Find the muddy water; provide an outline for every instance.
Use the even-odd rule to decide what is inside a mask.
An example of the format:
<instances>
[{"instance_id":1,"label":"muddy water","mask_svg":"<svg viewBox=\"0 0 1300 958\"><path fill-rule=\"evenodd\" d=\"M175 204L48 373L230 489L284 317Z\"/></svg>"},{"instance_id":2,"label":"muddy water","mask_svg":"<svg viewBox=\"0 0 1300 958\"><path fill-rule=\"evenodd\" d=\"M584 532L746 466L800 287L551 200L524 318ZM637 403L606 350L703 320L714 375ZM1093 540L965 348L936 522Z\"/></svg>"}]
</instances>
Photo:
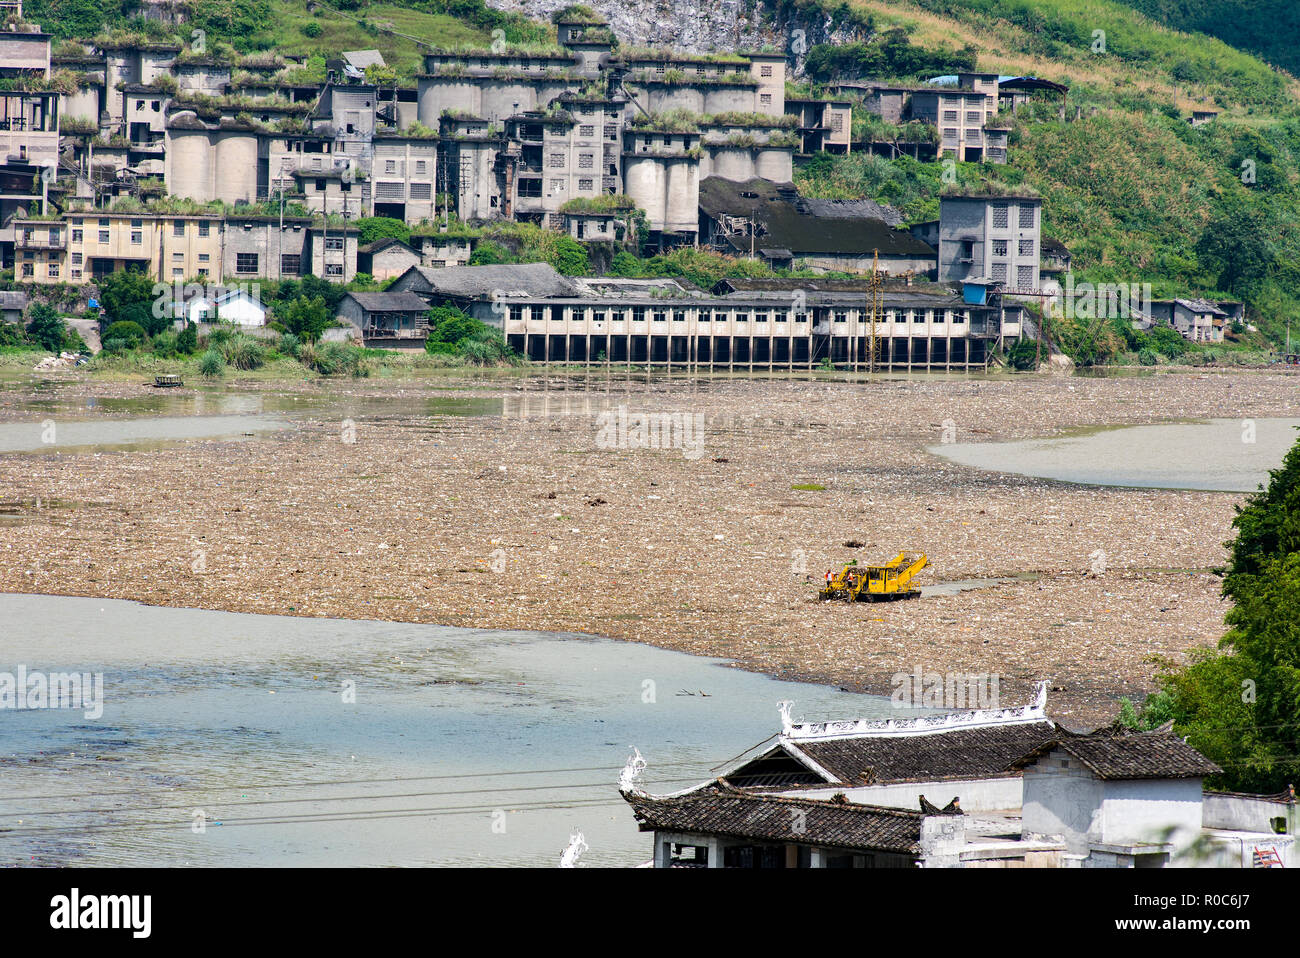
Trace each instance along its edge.
<instances>
[{"instance_id":1,"label":"muddy water","mask_svg":"<svg viewBox=\"0 0 1300 958\"><path fill-rule=\"evenodd\" d=\"M0 595L0 671L103 672L103 716L88 719L84 710L0 710L0 864L159 865L555 865L573 830L582 831L591 849L582 858L591 865L635 865L649 858L649 842L615 792L618 772L634 744L651 763L644 782L654 791L678 790L713 776L709 769L779 730L778 701L792 699L796 718L898 715L885 699L769 679L710 660L629 643L537 633L479 631L413 624L295 618L164 608L94 598Z\"/></svg>"},{"instance_id":2,"label":"muddy water","mask_svg":"<svg viewBox=\"0 0 1300 958\"><path fill-rule=\"evenodd\" d=\"M928 451L964 465L995 471L1095 485L1248 492L1267 482L1267 470L1276 468L1299 437L1300 418L1248 420L1218 419L1201 422L1078 430L1058 437L1001 443L956 443L931 446Z\"/></svg>"}]
</instances>

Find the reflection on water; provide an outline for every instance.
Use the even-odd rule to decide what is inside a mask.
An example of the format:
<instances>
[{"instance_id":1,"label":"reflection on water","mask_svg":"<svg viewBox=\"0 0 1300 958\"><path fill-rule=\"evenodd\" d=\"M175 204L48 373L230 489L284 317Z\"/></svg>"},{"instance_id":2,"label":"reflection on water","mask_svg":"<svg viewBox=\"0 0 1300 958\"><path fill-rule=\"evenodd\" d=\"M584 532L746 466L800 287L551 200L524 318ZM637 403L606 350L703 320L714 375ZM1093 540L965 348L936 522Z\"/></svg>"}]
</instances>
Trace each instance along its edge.
<instances>
[{"instance_id":1,"label":"reflection on water","mask_svg":"<svg viewBox=\"0 0 1300 958\"><path fill-rule=\"evenodd\" d=\"M572 830L582 830L591 848L582 861L594 865L634 865L649 858L649 843L616 793L617 775L633 744L648 758L647 788L676 790L712 777L710 768L767 738L780 728L776 702L792 698L797 719L895 715L887 699L773 680L704 659L630 643L538 633L481 631L412 624L294 618L163 608L92 598L0 595L0 619L7 624L0 669L103 672L103 716L97 721L71 710L0 710L0 863L302 865L463 864L554 866Z\"/></svg>"},{"instance_id":2,"label":"reflection on water","mask_svg":"<svg viewBox=\"0 0 1300 958\"><path fill-rule=\"evenodd\" d=\"M290 425L287 421L273 417L254 415L227 415L87 420L48 420L0 423L0 452L40 452L49 453L88 452L125 448L153 447L178 441L201 438L237 438L286 428Z\"/></svg>"},{"instance_id":3,"label":"reflection on water","mask_svg":"<svg viewBox=\"0 0 1300 958\"><path fill-rule=\"evenodd\" d=\"M978 468L1085 484L1247 492L1267 483L1267 471L1276 468L1297 439L1298 418L1253 420L1215 419L1206 422L1106 428L1076 431L1059 437L1000 443L954 443L929 447L929 451L961 464Z\"/></svg>"}]
</instances>

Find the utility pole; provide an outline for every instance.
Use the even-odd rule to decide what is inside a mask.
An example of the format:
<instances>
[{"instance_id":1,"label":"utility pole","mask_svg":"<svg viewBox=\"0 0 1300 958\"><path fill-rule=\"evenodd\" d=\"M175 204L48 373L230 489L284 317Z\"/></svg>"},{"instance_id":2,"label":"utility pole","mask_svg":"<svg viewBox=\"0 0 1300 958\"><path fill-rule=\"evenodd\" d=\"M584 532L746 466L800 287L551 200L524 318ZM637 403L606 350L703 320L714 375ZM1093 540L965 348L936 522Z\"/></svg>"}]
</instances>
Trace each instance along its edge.
<instances>
[{"instance_id":1,"label":"utility pole","mask_svg":"<svg viewBox=\"0 0 1300 958\"><path fill-rule=\"evenodd\" d=\"M870 349L869 372L874 374L875 370L877 347L877 337L876 332L879 319L883 281L878 271L878 248L873 253L873 266L869 287L870 307L869 311L870 333Z\"/></svg>"}]
</instances>

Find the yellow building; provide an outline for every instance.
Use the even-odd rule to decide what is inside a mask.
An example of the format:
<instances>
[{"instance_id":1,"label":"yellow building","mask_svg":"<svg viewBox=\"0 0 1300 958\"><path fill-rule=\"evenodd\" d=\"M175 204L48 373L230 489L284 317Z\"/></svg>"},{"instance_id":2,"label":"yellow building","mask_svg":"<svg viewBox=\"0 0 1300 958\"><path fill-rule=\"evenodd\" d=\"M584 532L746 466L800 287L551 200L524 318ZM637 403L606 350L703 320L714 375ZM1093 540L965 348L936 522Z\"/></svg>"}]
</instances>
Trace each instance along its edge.
<instances>
[{"instance_id":1,"label":"yellow building","mask_svg":"<svg viewBox=\"0 0 1300 958\"><path fill-rule=\"evenodd\" d=\"M223 220L219 214L161 214L96 211L68 214L64 221L15 220L15 257L19 282L54 283L80 283L102 278L119 269L137 269L160 281L222 275L221 239Z\"/></svg>"}]
</instances>

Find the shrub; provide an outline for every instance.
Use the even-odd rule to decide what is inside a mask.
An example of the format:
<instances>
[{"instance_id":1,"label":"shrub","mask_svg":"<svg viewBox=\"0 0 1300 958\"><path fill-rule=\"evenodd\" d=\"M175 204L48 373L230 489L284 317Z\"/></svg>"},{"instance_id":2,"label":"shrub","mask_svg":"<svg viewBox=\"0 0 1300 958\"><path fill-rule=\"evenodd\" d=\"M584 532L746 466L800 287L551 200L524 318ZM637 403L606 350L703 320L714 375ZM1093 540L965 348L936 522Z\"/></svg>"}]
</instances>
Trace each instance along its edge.
<instances>
[{"instance_id":1,"label":"shrub","mask_svg":"<svg viewBox=\"0 0 1300 958\"><path fill-rule=\"evenodd\" d=\"M155 355L162 357L168 357L176 355L178 351L177 346L179 338L179 334L172 330L166 330L154 336L151 341L151 348Z\"/></svg>"},{"instance_id":2,"label":"shrub","mask_svg":"<svg viewBox=\"0 0 1300 958\"><path fill-rule=\"evenodd\" d=\"M104 332L103 337L105 342L112 340L120 340L125 341L127 349L136 348L142 344L146 336L145 329L137 323L129 320L123 320L112 323Z\"/></svg>"},{"instance_id":3,"label":"shrub","mask_svg":"<svg viewBox=\"0 0 1300 958\"><path fill-rule=\"evenodd\" d=\"M210 378L217 378L224 374L225 361L221 353L216 349L209 348L200 358L198 364L198 370L203 377Z\"/></svg>"},{"instance_id":4,"label":"shrub","mask_svg":"<svg viewBox=\"0 0 1300 958\"><path fill-rule=\"evenodd\" d=\"M1038 357L1038 348L1035 340L1026 338L1018 341L1007 351L1007 363L1014 369L1023 371L1036 369Z\"/></svg>"},{"instance_id":5,"label":"shrub","mask_svg":"<svg viewBox=\"0 0 1300 958\"><path fill-rule=\"evenodd\" d=\"M259 341L249 336L240 334L230 338L218 348L225 362L237 370L250 370L259 368L265 364L266 347Z\"/></svg>"},{"instance_id":6,"label":"shrub","mask_svg":"<svg viewBox=\"0 0 1300 958\"><path fill-rule=\"evenodd\" d=\"M279 338L277 342L277 348L280 353L293 358L297 358L300 345L300 341L298 337L291 333L284 333Z\"/></svg>"},{"instance_id":7,"label":"shrub","mask_svg":"<svg viewBox=\"0 0 1300 958\"><path fill-rule=\"evenodd\" d=\"M197 336L197 327L192 322L187 322L185 328L177 335L176 349L178 353L186 355L191 355L196 352L198 347Z\"/></svg>"},{"instance_id":8,"label":"shrub","mask_svg":"<svg viewBox=\"0 0 1300 958\"><path fill-rule=\"evenodd\" d=\"M1141 349L1138 354L1138 360L1141 365L1146 366L1153 366L1158 364L1159 359L1159 355L1156 350L1148 346Z\"/></svg>"},{"instance_id":9,"label":"shrub","mask_svg":"<svg viewBox=\"0 0 1300 958\"><path fill-rule=\"evenodd\" d=\"M300 28L303 35L309 38L316 38L320 36L322 32L322 26L318 23L313 21L309 21Z\"/></svg>"}]
</instances>

